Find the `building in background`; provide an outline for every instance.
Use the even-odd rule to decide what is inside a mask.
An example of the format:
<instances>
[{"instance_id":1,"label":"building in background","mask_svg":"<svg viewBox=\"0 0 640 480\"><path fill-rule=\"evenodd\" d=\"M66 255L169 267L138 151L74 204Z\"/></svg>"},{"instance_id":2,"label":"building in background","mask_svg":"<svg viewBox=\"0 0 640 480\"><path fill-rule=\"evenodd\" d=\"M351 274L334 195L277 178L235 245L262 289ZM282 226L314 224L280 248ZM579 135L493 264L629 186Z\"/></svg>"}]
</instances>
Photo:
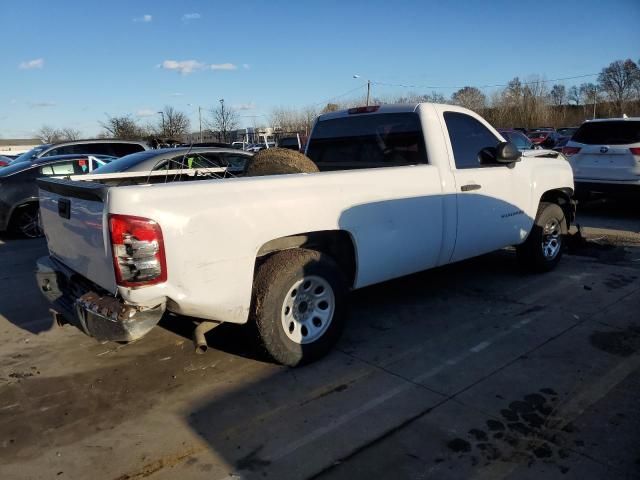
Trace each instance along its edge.
<instances>
[{"instance_id":1,"label":"building in background","mask_svg":"<svg viewBox=\"0 0 640 480\"><path fill-rule=\"evenodd\" d=\"M4 155L11 156L19 155L37 146L42 144L42 140L35 138L28 139L0 139L0 155Z\"/></svg>"}]
</instances>

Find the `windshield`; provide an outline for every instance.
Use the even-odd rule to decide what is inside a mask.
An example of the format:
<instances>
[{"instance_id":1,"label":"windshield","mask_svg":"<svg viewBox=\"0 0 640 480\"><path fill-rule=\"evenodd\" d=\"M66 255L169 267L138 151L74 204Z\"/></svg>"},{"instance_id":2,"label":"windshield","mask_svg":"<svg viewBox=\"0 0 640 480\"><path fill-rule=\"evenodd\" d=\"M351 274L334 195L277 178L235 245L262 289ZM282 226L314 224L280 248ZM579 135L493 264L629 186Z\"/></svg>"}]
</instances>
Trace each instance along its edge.
<instances>
[{"instance_id":1,"label":"windshield","mask_svg":"<svg viewBox=\"0 0 640 480\"><path fill-rule=\"evenodd\" d=\"M527 137L523 134L518 132L504 132L503 135L520 150L524 150L531 149L532 147L531 143Z\"/></svg>"},{"instance_id":2,"label":"windshield","mask_svg":"<svg viewBox=\"0 0 640 480\"><path fill-rule=\"evenodd\" d=\"M549 132L532 132L528 134L528 137L532 139L537 139L546 138L549 134Z\"/></svg>"},{"instance_id":3,"label":"windshield","mask_svg":"<svg viewBox=\"0 0 640 480\"><path fill-rule=\"evenodd\" d=\"M117 159L95 170L94 173L98 174L107 173L116 173L126 171L151 158L165 152L165 149L159 150L149 150L128 155ZM180 150L171 149L177 152Z\"/></svg>"},{"instance_id":4,"label":"windshield","mask_svg":"<svg viewBox=\"0 0 640 480\"><path fill-rule=\"evenodd\" d=\"M18 163L31 160L35 158L42 152L51 146L51 144L46 144L35 147L29 151L25 152L13 160L11 163Z\"/></svg>"}]
</instances>

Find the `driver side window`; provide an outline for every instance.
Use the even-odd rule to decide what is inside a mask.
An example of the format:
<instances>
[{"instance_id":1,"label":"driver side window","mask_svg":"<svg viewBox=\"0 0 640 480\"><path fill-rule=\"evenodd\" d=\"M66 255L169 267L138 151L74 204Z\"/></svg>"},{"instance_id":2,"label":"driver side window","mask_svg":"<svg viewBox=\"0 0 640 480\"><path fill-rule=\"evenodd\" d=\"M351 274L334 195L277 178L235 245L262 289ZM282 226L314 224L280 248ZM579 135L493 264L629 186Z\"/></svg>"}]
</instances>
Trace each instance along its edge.
<instances>
[{"instance_id":1,"label":"driver side window","mask_svg":"<svg viewBox=\"0 0 640 480\"><path fill-rule=\"evenodd\" d=\"M454 158L457 169L479 168L489 166L498 166L503 165L495 161L496 151L496 147L500 142L498 138L481 123L474 118L463 113L455 112L445 112L444 117L453 151Z\"/></svg>"}]
</instances>

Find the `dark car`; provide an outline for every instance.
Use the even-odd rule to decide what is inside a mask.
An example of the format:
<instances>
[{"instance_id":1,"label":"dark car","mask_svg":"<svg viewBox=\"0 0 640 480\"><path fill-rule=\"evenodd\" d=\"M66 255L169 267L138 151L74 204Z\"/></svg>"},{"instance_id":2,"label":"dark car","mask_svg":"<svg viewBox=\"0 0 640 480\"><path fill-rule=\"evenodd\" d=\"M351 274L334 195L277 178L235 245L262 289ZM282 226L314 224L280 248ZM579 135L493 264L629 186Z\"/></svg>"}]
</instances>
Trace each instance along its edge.
<instances>
[{"instance_id":1,"label":"dark car","mask_svg":"<svg viewBox=\"0 0 640 480\"><path fill-rule=\"evenodd\" d=\"M15 163L27 161L31 161L37 158L62 155L104 155L112 157L120 157L134 153L148 150L149 146L145 142L108 139L97 139L95 140L82 140L51 144L40 145L24 153L10 163Z\"/></svg>"},{"instance_id":2,"label":"dark car","mask_svg":"<svg viewBox=\"0 0 640 480\"><path fill-rule=\"evenodd\" d=\"M559 137L556 131L552 129L541 128L539 129L534 129L528 132L527 136L534 144L539 145L543 148L547 149L551 149L558 143Z\"/></svg>"},{"instance_id":3,"label":"dark car","mask_svg":"<svg viewBox=\"0 0 640 480\"><path fill-rule=\"evenodd\" d=\"M29 161L14 163L0 169L0 231L13 230L27 237L34 238L41 236L42 232L39 224L38 193L37 178L52 176L81 175L89 173L111 161L114 157L95 155L62 155L58 156L50 156Z\"/></svg>"},{"instance_id":4,"label":"dark car","mask_svg":"<svg viewBox=\"0 0 640 480\"><path fill-rule=\"evenodd\" d=\"M508 141L514 144L521 151L531 150L536 148L536 145L525 135L521 131L513 129L498 129L499 133Z\"/></svg>"},{"instance_id":5,"label":"dark car","mask_svg":"<svg viewBox=\"0 0 640 480\"><path fill-rule=\"evenodd\" d=\"M580 127L564 127L557 129L558 138L556 143L552 150L555 150L561 152L563 147L565 147L567 143Z\"/></svg>"},{"instance_id":6,"label":"dark car","mask_svg":"<svg viewBox=\"0 0 640 480\"><path fill-rule=\"evenodd\" d=\"M251 153L231 148L188 148L180 147L151 150L132 154L118 159L96 170L96 174L140 171L145 172L194 168L209 168L230 167L235 170L242 171L245 166L247 159L251 157Z\"/></svg>"}]
</instances>

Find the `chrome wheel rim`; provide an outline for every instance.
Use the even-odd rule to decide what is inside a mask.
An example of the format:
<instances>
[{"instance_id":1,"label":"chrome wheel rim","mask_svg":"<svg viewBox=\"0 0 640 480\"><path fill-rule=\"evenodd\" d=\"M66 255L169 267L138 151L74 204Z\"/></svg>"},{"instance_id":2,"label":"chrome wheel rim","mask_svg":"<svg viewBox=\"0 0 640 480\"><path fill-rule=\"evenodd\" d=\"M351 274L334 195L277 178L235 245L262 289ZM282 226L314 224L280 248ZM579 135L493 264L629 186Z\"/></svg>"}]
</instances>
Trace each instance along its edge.
<instances>
[{"instance_id":1,"label":"chrome wheel rim","mask_svg":"<svg viewBox=\"0 0 640 480\"><path fill-rule=\"evenodd\" d=\"M543 229L542 244L542 248L543 256L548 260L553 260L558 254L560 250L562 240L561 235L560 222L556 219L550 219L545 225Z\"/></svg>"},{"instance_id":2,"label":"chrome wheel rim","mask_svg":"<svg viewBox=\"0 0 640 480\"><path fill-rule=\"evenodd\" d=\"M25 236L29 238L37 238L42 236L42 231L40 219L40 214L39 210L35 211L25 211L21 213L20 218L19 229L21 233Z\"/></svg>"},{"instance_id":3,"label":"chrome wheel rim","mask_svg":"<svg viewBox=\"0 0 640 480\"><path fill-rule=\"evenodd\" d=\"M324 278L312 275L304 277L294 283L288 291L284 299L281 311L281 324L287 337L292 341L298 344L307 344L316 341L323 336L331 324L335 310L335 297L332 287Z\"/></svg>"}]
</instances>

